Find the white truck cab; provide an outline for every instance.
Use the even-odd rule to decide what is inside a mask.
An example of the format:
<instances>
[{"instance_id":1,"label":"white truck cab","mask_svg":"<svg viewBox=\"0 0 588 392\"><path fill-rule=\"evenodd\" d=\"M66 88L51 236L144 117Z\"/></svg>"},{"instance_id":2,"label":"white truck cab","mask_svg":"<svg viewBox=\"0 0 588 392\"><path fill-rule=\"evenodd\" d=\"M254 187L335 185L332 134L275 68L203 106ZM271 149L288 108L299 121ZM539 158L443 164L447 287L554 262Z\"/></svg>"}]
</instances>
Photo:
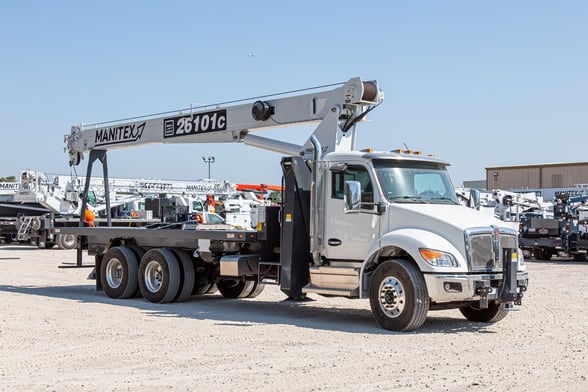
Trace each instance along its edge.
<instances>
[{"instance_id":1,"label":"white truck cab","mask_svg":"<svg viewBox=\"0 0 588 392\"><path fill-rule=\"evenodd\" d=\"M480 321L496 321L504 317L513 302L519 302L526 288L528 278L522 255L518 250L517 233L501 221L459 204L446 168L448 163L435 158L398 150L393 152L379 152L365 151L326 154L318 165L317 186L322 197L316 222L320 257L316 267L310 269L310 283L304 291L331 294L346 292L346 296L372 299L372 311L379 323L392 329L411 329L423 323L427 309L459 307L468 319ZM516 283L510 290L510 305L501 303L501 294L505 292L503 274L505 264L509 267ZM357 279L349 279L357 271Z\"/></svg>"}]
</instances>

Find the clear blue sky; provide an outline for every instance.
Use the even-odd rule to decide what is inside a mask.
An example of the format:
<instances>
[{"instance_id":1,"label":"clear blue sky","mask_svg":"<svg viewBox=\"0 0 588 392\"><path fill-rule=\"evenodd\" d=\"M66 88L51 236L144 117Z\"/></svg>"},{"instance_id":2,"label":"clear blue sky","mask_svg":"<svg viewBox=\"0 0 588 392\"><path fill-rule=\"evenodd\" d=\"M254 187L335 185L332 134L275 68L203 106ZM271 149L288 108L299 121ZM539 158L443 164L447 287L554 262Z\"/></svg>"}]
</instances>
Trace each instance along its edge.
<instances>
[{"instance_id":1,"label":"clear blue sky","mask_svg":"<svg viewBox=\"0 0 588 392\"><path fill-rule=\"evenodd\" d=\"M371 123L360 124L358 146L392 150L406 145L449 161L454 184L485 178L485 167L521 164L588 161L588 1L285 1L13 1L3 1L0 17L0 95L1 133L0 176L17 175L23 169L70 174L62 138L74 124L103 121L188 107L193 103L213 103L344 81L356 76L378 80L387 97L382 105L369 115ZM192 180L207 177L207 166L200 157L213 154L212 177L237 182L276 183L280 181L279 155L246 146L227 144L197 144L189 145L158 145L109 152L110 176ZM311 133L308 129L289 128L260 134L302 144ZM76 170L84 175L86 160Z\"/></svg>"}]
</instances>

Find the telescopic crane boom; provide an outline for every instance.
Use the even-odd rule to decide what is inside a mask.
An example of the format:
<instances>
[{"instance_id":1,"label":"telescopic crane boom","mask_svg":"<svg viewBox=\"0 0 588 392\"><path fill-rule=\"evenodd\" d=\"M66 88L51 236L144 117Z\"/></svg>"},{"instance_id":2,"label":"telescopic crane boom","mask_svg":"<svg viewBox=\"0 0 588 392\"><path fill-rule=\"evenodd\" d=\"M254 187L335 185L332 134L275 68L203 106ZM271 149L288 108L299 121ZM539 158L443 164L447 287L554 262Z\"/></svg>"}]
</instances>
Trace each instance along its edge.
<instances>
[{"instance_id":1,"label":"telescopic crane boom","mask_svg":"<svg viewBox=\"0 0 588 392\"><path fill-rule=\"evenodd\" d=\"M72 126L70 134L65 136L70 166L78 165L83 158L84 153L98 150L103 151L119 148L158 143L203 143L240 142L289 155L310 155L313 151L310 139L314 136L322 146L322 153L343 150L353 150L355 142L355 124L362 119L373 106L378 104L384 99L376 81L364 82L357 76L349 80L340 87L330 90L294 96L223 107L216 107L212 110L198 111L190 109L158 117L144 117L125 122L114 122ZM302 146L253 135L254 131L278 127L307 124L321 122L307 142Z\"/></svg>"},{"instance_id":2,"label":"telescopic crane boom","mask_svg":"<svg viewBox=\"0 0 588 392\"><path fill-rule=\"evenodd\" d=\"M350 151L354 149L356 124L364 118L366 114L384 99L376 81L363 82L360 77L351 79L338 88L319 92L268 100L259 100L251 104L242 104L224 107L216 106L214 110L180 112L158 117L145 117L124 121L72 126L71 133L64 138L70 166L79 165L85 152L89 152L85 189L82 204L82 212L86 207L86 198L94 161L98 158L102 163L105 182L106 208L110 209L106 152L113 149L160 143L204 143L239 142L289 155L301 155L307 158L319 159L322 154L334 151ZM303 146L250 134L257 130L287 126L307 124L321 122ZM109 215L107 225L111 225ZM80 227L84 222L80 218Z\"/></svg>"}]
</instances>

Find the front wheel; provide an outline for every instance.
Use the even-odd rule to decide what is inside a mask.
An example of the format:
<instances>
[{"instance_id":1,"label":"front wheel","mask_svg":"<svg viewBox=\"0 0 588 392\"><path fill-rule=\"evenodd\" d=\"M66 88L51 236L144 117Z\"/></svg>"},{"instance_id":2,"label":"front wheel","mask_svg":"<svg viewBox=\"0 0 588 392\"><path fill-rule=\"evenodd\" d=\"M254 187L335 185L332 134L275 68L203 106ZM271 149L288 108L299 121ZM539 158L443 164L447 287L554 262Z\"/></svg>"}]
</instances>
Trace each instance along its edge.
<instances>
[{"instance_id":1,"label":"front wheel","mask_svg":"<svg viewBox=\"0 0 588 392\"><path fill-rule=\"evenodd\" d=\"M409 261L400 259L386 261L379 265L371 278L369 294L372 313L379 325L385 329L397 331L409 331L417 329L425 322L429 308L429 298L423 276L417 267Z\"/></svg>"},{"instance_id":2,"label":"front wheel","mask_svg":"<svg viewBox=\"0 0 588 392\"><path fill-rule=\"evenodd\" d=\"M507 316L508 312L507 310L501 308L499 303L494 302L489 302L488 308L480 308L476 306L472 305L465 307L460 308L460 311L465 318L470 321L479 322L487 322L494 323L499 321L503 319Z\"/></svg>"}]
</instances>

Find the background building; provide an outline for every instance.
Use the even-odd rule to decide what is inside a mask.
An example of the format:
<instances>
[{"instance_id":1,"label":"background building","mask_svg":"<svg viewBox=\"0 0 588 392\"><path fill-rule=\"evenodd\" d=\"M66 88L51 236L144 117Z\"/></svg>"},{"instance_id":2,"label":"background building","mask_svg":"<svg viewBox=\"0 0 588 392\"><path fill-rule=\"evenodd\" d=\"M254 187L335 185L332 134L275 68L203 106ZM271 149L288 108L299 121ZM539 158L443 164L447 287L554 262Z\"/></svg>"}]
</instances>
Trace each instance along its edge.
<instances>
[{"instance_id":1,"label":"background building","mask_svg":"<svg viewBox=\"0 0 588 392\"><path fill-rule=\"evenodd\" d=\"M574 163L552 163L525 165L486 167L486 190L498 189L520 191L539 191L547 201L552 198L554 193L562 191L574 192L579 195L588 193L588 162L578 162Z\"/></svg>"}]
</instances>

